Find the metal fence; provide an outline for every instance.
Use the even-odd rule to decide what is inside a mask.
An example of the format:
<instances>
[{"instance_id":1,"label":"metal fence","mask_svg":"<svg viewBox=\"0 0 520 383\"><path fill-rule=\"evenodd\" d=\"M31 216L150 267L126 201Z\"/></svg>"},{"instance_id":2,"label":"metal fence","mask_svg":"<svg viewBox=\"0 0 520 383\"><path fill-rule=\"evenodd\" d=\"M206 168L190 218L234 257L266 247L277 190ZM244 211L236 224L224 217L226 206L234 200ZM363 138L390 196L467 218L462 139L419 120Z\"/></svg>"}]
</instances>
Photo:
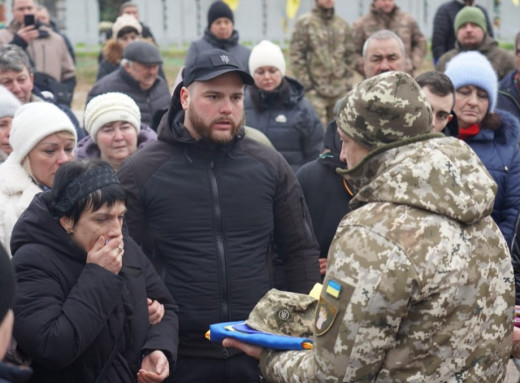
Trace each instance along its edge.
<instances>
[{"instance_id":1,"label":"metal fence","mask_svg":"<svg viewBox=\"0 0 520 383\"><path fill-rule=\"evenodd\" d=\"M175 45L181 47L200 37L207 25L207 11L213 0L134 0L139 6L141 20L149 25L161 45ZM234 11L235 25L240 34L241 42L253 44L263 39L275 40L282 45L289 40L295 20L286 18L286 0L234 0L238 5ZM61 0L59 6L60 25L65 25L65 32L73 43L81 43L92 44L100 42L99 26L99 8L97 0ZM485 6L495 23L495 34L500 40L510 42L520 27L520 11L519 0L477 0L478 4ZM449 0L395 0L396 4L413 15L425 35L431 38L433 17L438 6ZM370 9L371 0L336 0L336 12L351 24ZM300 0L300 5L296 17L310 10L315 3L315 0ZM10 1L6 1L6 7L10 7ZM10 19L10 8L6 12Z\"/></svg>"}]
</instances>

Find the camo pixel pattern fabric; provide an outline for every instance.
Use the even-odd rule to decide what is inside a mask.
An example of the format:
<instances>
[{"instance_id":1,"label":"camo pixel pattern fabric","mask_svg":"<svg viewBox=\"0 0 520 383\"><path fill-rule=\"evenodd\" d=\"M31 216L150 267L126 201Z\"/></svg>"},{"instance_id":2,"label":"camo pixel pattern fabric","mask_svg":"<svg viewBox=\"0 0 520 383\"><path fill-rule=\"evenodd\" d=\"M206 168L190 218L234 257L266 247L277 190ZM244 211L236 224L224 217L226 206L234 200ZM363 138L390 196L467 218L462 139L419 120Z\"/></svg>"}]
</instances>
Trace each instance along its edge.
<instances>
[{"instance_id":1,"label":"camo pixel pattern fabric","mask_svg":"<svg viewBox=\"0 0 520 383\"><path fill-rule=\"evenodd\" d=\"M427 41L416 21L409 13L403 11L396 5L392 11L388 14L376 9L372 3L370 12L354 22L352 29L352 36L355 49L355 68L359 73L364 74L362 52L365 41L373 34L380 30L387 29L396 33L402 39L406 52L406 64L408 73L413 74L413 71L421 67L427 52Z\"/></svg>"},{"instance_id":2,"label":"camo pixel pattern fabric","mask_svg":"<svg viewBox=\"0 0 520 383\"><path fill-rule=\"evenodd\" d=\"M288 352L262 351L261 371L268 382L500 382L504 376L512 345L514 294L513 275L509 251L500 231L489 215L492 209L496 185L472 150L460 139L444 137L418 140L409 144L370 154L362 163L346 172L345 177L359 189L352 202L355 209L344 218L340 224L329 252L329 264L315 319L316 342L313 351ZM326 291L332 280L336 284L337 298Z\"/></svg>"},{"instance_id":3,"label":"camo pixel pattern fabric","mask_svg":"<svg viewBox=\"0 0 520 383\"><path fill-rule=\"evenodd\" d=\"M251 312L246 323L251 328L261 331L282 335L301 337L306 338L312 336L313 332L314 314L317 302L317 300L309 295L271 289L264 296L255 306Z\"/></svg>"},{"instance_id":4,"label":"camo pixel pattern fabric","mask_svg":"<svg viewBox=\"0 0 520 383\"><path fill-rule=\"evenodd\" d=\"M353 73L350 67L354 59L354 47L349 26L347 22L335 14L333 9L329 10L323 10L315 6L310 12L303 15L295 22L290 45L290 59L292 71L295 78L304 85L305 91L314 90L321 96L334 98L343 96L352 86Z\"/></svg>"},{"instance_id":5,"label":"camo pixel pattern fabric","mask_svg":"<svg viewBox=\"0 0 520 383\"><path fill-rule=\"evenodd\" d=\"M412 77L403 72L387 72L366 80L361 83L347 95L337 118L338 127L360 145L371 150L390 143L427 133L431 131L432 112L421 89Z\"/></svg>"}]
</instances>

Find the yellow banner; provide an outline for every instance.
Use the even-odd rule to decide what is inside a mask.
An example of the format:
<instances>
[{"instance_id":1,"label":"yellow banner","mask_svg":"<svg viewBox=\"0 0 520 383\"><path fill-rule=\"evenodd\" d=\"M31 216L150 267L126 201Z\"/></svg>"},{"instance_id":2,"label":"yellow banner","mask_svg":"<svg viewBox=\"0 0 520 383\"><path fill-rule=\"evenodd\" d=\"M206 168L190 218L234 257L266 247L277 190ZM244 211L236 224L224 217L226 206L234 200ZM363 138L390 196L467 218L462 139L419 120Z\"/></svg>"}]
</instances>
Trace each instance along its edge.
<instances>
[{"instance_id":1,"label":"yellow banner","mask_svg":"<svg viewBox=\"0 0 520 383\"><path fill-rule=\"evenodd\" d=\"M223 2L227 4L231 9L233 11L235 11L238 6L239 2L239 0L223 0Z\"/></svg>"},{"instance_id":2,"label":"yellow banner","mask_svg":"<svg viewBox=\"0 0 520 383\"><path fill-rule=\"evenodd\" d=\"M516 6L518 7L519 5L519 0L512 0L512 3Z\"/></svg>"},{"instance_id":3,"label":"yellow banner","mask_svg":"<svg viewBox=\"0 0 520 383\"><path fill-rule=\"evenodd\" d=\"M286 14L287 18L292 19L296 16L296 14L300 6L300 0L287 0L286 5Z\"/></svg>"}]
</instances>

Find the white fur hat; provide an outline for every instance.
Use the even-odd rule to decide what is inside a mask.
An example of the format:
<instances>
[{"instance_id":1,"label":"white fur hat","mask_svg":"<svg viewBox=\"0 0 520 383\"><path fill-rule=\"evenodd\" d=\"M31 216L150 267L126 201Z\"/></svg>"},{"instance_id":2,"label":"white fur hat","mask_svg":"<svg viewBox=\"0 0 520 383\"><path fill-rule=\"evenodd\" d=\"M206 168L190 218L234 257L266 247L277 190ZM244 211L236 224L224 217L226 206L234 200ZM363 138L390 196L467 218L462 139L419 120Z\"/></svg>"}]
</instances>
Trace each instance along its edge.
<instances>
[{"instance_id":1,"label":"white fur hat","mask_svg":"<svg viewBox=\"0 0 520 383\"><path fill-rule=\"evenodd\" d=\"M31 102L23 105L17 109L13 119L9 142L13 150L10 157L17 162L21 163L31 150L43 139L49 135L63 131L70 132L77 143L77 136L76 129L67 115L53 103L43 102Z\"/></svg>"},{"instance_id":2,"label":"white fur hat","mask_svg":"<svg viewBox=\"0 0 520 383\"><path fill-rule=\"evenodd\" d=\"M117 18L112 27L113 38L117 40L118 34L122 29L126 27L130 27L136 30L139 35L142 33L142 27L140 23L134 16L127 14L123 14Z\"/></svg>"},{"instance_id":3,"label":"white fur hat","mask_svg":"<svg viewBox=\"0 0 520 383\"><path fill-rule=\"evenodd\" d=\"M17 109L22 105L20 101L7 89L3 86L0 85L0 118L9 117L13 117Z\"/></svg>"},{"instance_id":4,"label":"white fur hat","mask_svg":"<svg viewBox=\"0 0 520 383\"><path fill-rule=\"evenodd\" d=\"M280 70L283 76L285 76L286 68L286 64L284 56L279 46L267 40L263 40L253 48L249 58L249 71L252 75L258 67L266 66L270 66L275 67Z\"/></svg>"},{"instance_id":5,"label":"white fur hat","mask_svg":"<svg viewBox=\"0 0 520 383\"><path fill-rule=\"evenodd\" d=\"M141 123L141 116L139 108L133 99L125 94L117 92L109 92L95 97L90 100L86 107L84 115L84 127L90 135L93 140L97 143L97 131L106 124L117 121L124 121L133 125L139 135Z\"/></svg>"}]
</instances>

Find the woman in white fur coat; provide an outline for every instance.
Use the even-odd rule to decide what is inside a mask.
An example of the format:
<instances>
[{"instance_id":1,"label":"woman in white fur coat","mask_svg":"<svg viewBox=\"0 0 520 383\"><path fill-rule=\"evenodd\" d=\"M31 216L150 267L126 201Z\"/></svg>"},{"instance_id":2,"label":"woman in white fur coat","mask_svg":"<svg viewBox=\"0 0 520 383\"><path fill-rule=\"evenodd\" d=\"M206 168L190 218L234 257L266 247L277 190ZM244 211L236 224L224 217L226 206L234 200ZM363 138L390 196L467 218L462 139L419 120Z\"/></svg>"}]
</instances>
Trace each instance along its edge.
<instances>
[{"instance_id":1,"label":"woman in white fur coat","mask_svg":"<svg viewBox=\"0 0 520 383\"><path fill-rule=\"evenodd\" d=\"M0 165L0 240L10 255L10 238L14 226L20 216L28 206L35 195L42 191L49 190L52 186L57 169L64 163L74 160L75 147L77 142L76 130L67 115L53 104L45 102L27 103L18 109L13 119L9 142L13 150L6 161Z\"/></svg>"}]
</instances>

